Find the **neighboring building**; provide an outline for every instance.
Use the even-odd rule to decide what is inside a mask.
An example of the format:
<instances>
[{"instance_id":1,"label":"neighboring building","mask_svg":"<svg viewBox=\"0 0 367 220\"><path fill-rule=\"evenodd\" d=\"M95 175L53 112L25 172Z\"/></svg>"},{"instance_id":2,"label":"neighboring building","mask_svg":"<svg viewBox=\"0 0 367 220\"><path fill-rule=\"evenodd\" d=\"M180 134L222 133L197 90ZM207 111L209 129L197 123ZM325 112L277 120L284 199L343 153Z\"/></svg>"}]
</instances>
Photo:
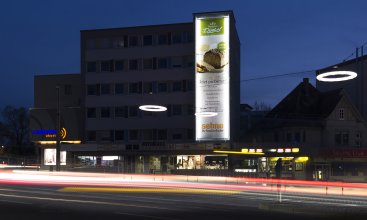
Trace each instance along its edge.
<instances>
[{"instance_id":1,"label":"neighboring building","mask_svg":"<svg viewBox=\"0 0 367 220\"><path fill-rule=\"evenodd\" d=\"M319 179L352 180L367 181L367 167L366 163L367 153L367 129L362 117L343 89L326 92L320 92L308 82L307 78L301 83L276 106L246 134L247 144L241 145L254 150L259 149L266 154L262 157L237 157L237 169L252 168L258 173L269 172L274 175L276 161L280 156L283 160L283 177L302 179Z\"/></svg>"},{"instance_id":2,"label":"neighboring building","mask_svg":"<svg viewBox=\"0 0 367 220\"><path fill-rule=\"evenodd\" d=\"M30 109L30 137L32 141L40 146L42 158L40 159L47 165L54 164L56 160L54 153L56 141L57 109L60 105L60 127L62 131L61 140L61 144L80 144L82 136L81 103L81 92L80 88L81 82L80 74L59 74L55 75L38 75L34 77L34 107ZM44 149L50 149L51 146L54 149L50 151ZM43 152L47 151L46 156ZM66 158L62 157L64 161Z\"/></svg>"},{"instance_id":3,"label":"neighboring building","mask_svg":"<svg viewBox=\"0 0 367 220\"><path fill-rule=\"evenodd\" d=\"M321 91L324 92L341 88L345 90L348 95L353 103L357 108L366 121L367 117L367 59L367 55L366 55L350 60L340 63L321 69L317 71L317 75L325 72L332 71L336 71L347 70L356 72L358 74L357 77L351 80L336 82L332 82L316 81L316 88Z\"/></svg>"},{"instance_id":4,"label":"neighboring building","mask_svg":"<svg viewBox=\"0 0 367 220\"><path fill-rule=\"evenodd\" d=\"M195 57L194 22L134 27L91 30L81 30L81 72L79 76L80 99L81 115L80 138L81 144L68 145L62 144L61 149L67 151L70 162L74 165L80 164L117 167L126 172L132 172L145 173L154 171L165 172L180 169L195 169L228 168L227 157L223 155L219 157L213 153L213 148L230 148L233 142L238 140L238 121L234 120L239 115L239 91L240 61L240 44L235 27L234 15L229 11L231 30L231 42L230 47L231 67L231 128L233 132L230 141L202 142L195 142ZM48 88L35 85L35 109L42 100L52 100L48 107L55 108L56 89L50 83ZM162 112L150 112L142 111L138 107L144 104L152 104L166 106L168 111ZM38 91L49 95L51 97L42 97ZM35 82L41 80L36 77Z\"/></svg>"}]
</instances>

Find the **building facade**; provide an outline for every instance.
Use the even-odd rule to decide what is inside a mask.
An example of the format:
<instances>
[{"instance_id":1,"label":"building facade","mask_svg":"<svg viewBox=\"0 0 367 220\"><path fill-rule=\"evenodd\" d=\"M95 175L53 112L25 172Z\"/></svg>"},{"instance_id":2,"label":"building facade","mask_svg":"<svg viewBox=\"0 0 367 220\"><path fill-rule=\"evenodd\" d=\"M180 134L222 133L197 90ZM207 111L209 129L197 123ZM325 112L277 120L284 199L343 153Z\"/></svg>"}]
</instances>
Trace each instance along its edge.
<instances>
[{"instance_id":1,"label":"building facade","mask_svg":"<svg viewBox=\"0 0 367 220\"><path fill-rule=\"evenodd\" d=\"M365 56L360 56L350 60L340 63L318 70L316 74L319 74L330 71L353 71L357 73L357 77L351 80L335 82L316 81L316 88L321 91L324 92L341 88L345 90L347 94L360 113L361 113L365 120L367 119L367 83L366 85L367 79L367 55L363 55Z\"/></svg>"},{"instance_id":2,"label":"building facade","mask_svg":"<svg viewBox=\"0 0 367 220\"><path fill-rule=\"evenodd\" d=\"M62 144L61 148L67 152L67 158L73 166L102 166L113 167L122 171L142 173L155 172L168 172L181 169L195 169L228 168L227 157L223 155L219 156L212 152L214 148L230 148L238 135L236 116L239 112L239 99L240 44L235 27L234 15L229 12L222 12L230 17L231 37L230 52L232 69L231 70L231 128L233 132L230 141L204 142L195 142L195 31L193 22L184 23L81 31L80 39L81 55L79 80L77 84L80 91L79 101L80 113L80 144ZM54 91L53 87L41 87L35 84L35 109L43 99L39 94L38 90L47 93ZM138 108L142 105L158 105L167 107L167 111L159 112L153 112L143 111ZM55 106L55 100L51 97L50 105ZM209 16L219 13L204 13ZM35 77L35 82L40 80Z\"/></svg>"},{"instance_id":3,"label":"building facade","mask_svg":"<svg viewBox=\"0 0 367 220\"><path fill-rule=\"evenodd\" d=\"M347 94L345 90L339 89L326 92L321 92L309 83L307 78L301 83L268 113L263 117L258 119L247 132L243 146L250 150L263 152L265 154L255 157L237 156L237 169L255 172L264 176L275 176L275 167L277 159L282 158L282 178L325 180L362 181L367 181L367 166L366 141L367 129L363 118Z\"/></svg>"}]
</instances>

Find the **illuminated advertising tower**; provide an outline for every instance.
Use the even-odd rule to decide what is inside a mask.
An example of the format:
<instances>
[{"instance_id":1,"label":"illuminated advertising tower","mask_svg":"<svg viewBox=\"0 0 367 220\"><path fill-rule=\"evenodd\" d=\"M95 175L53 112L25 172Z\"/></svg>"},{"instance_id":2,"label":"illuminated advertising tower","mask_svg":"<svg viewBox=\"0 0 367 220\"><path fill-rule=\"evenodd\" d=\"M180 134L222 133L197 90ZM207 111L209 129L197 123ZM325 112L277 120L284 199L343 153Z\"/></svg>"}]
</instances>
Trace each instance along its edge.
<instances>
[{"instance_id":1,"label":"illuminated advertising tower","mask_svg":"<svg viewBox=\"0 0 367 220\"><path fill-rule=\"evenodd\" d=\"M195 28L195 102L196 128L196 141L230 141L232 136L231 131L237 129L232 126L231 114L236 114L238 106L235 106L235 109L231 109L234 101L239 103L239 96L233 93L240 93L238 88L236 92L230 87L235 83L231 82L238 77L232 75L240 75L234 71L232 72L231 58L232 51L231 44L231 22L232 16L231 12L217 12L213 13L205 13L195 14L194 18ZM237 80L236 84L239 84L239 80ZM235 89L239 86L234 85Z\"/></svg>"}]
</instances>

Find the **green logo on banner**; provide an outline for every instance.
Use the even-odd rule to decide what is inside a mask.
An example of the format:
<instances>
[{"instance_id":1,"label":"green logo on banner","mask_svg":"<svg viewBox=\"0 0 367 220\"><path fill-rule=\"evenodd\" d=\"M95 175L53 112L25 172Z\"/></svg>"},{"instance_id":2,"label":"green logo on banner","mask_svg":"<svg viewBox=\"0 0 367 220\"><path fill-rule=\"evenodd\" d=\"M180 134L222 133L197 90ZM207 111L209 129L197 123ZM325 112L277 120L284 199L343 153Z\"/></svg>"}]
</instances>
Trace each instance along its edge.
<instances>
[{"instance_id":1,"label":"green logo on banner","mask_svg":"<svg viewBox=\"0 0 367 220\"><path fill-rule=\"evenodd\" d=\"M224 34L224 18L211 18L209 19L202 19L201 22L201 35L204 36L216 35L220 35Z\"/></svg>"}]
</instances>

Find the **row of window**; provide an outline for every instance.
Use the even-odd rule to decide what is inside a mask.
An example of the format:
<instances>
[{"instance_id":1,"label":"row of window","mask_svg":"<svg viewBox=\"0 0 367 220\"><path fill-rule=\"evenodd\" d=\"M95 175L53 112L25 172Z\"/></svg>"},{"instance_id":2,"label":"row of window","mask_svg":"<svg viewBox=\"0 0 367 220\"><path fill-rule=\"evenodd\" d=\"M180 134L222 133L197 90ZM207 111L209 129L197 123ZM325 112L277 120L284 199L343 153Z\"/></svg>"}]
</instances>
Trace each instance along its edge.
<instances>
[{"instance_id":1,"label":"row of window","mask_svg":"<svg viewBox=\"0 0 367 220\"><path fill-rule=\"evenodd\" d=\"M127 94L153 94L157 93L178 92L189 92L194 90L194 80L180 80L178 81L171 81L137 82L126 83L104 84L87 84L87 95L109 95L116 94L114 95Z\"/></svg>"},{"instance_id":2,"label":"row of window","mask_svg":"<svg viewBox=\"0 0 367 220\"><path fill-rule=\"evenodd\" d=\"M162 115L171 116L194 115L194 110L193 105L167 105L167 111L163 112L157 112L143 111L139 110L138 106L125 106L109 107L87 108L87 118L127 118L136 117L153 116Z\"/></svg>"},{"instance_id":3,"label":"row of window","mask_svg":"<svg viewBox=\"0 0 367 220\"><path fill-rule=\"evenodd\" d=\"M173 129L168 132L167 129L141 129L143 130L135 129L128 130L103 130L97 131L91 130L87 131L87 141L105 141L109 142L130 141L148 141L163 140L161 141L170 140L192 140L194 136L194 129Z\"/></svg>"},{"instance_id":4,"label":"row of window","mask_svg":"<svg viewBox=\"0 0 367 220\"><path fill-rule=\"evenodd\" d=\"M180 32L170 32L157 34L135 35L129 35L118 37L112 38L90 39L86 40L86 45L87 49L99 49L122 48L126 48L147 46L162 45L180 44L187 43L193 43L193 32L185 31Z\"/></svg>"},{"instance_id":5,"label":"row of window","mask_svg":"<svg viewBox=\"0 0 367 220\"><path fill-rule=\"evenodd\" d=\"M281 142L285 141L288 142L292 142L297 143L306 142L306 133L305 131L299 132L301 131L293 132L283 132L279 133L277 130L274 134L274 141L277 142Z\"/></svg>"},{"instance_id":6,"label":"row of window","mask_svg":"<svg viewBox=\"0 0 367 220\"><path fill-rule=\"evenodd\" d=\"M356 132L355 135L354 139L354 143L350 143L350 135L348 131L338 131L340 132L336 132L334 137L335 143L336 145L343 146L353 145L353 147L360 147L362 141L361 132ZM284 140L288 142L292 142L297 143L306 142L306 132L304 131L300 132L296 131L298 132L286 132L281 135L277 132L274 133L274 141L276 142L280 142Z\"/></svg>"},{"instance_id":7,"label":"row of window","mask_svg":"<svg viewBox=\"0 0 367 220\"><path fill-rule=\"evenodd\" d=\"M116 72L127 71L150 70L162 69L179 68L190 68L194 66L194 56L172 56L170 57L160 57L142 58L115 60L88 61L86 65L86 70L88 73L97 72Z\"/></svg>"},{"instance_id":8,"label":"row of window","mask_svg":"<svg viewBox=\"0 0 367 220\"><path fill-rule=\"evenodd\" d=\"M346 146L350 145L350 139L350 135L348 131L338 131L340 132L336 132L334 138L335 136L335 144L340 146ZM354 139L354 143L351 143L352 146L353 144L353 147L361 147L362 143L362 139L361 134L360 132L356 132L355 135Z\"/></svg>"}]
</instances>

